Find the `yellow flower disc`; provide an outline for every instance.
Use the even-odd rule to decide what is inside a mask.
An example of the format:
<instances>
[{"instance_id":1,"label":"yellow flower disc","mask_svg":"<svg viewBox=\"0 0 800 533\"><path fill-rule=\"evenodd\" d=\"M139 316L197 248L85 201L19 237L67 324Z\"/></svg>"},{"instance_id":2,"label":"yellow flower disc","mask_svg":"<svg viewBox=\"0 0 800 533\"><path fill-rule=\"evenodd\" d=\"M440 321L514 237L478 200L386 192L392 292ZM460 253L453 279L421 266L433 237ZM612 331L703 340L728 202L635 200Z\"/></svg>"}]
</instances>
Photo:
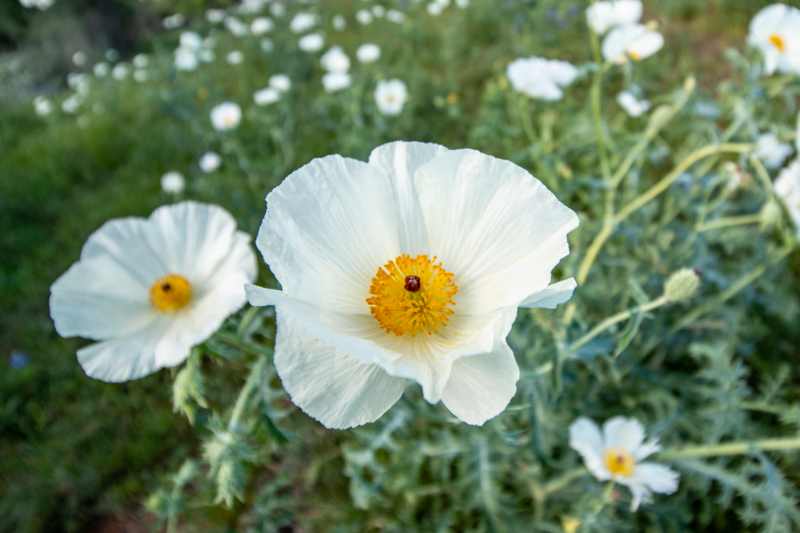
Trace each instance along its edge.
<instances>
[{"instance_id":1,"label":"yellow flower disc","mask_svg":"<svg viewBox=\"0 0 800 533\"><path fill-rule=\"evenodd\" d=\"M635 461L631 453L623 449L610 448L605 451L604 456L605 465L611 474L620 476L629 477L633 474L635 467Z\"/></svg>"},{"instance_id":2,"label":"yellow flower disc","mask_svg":"<svg viewBox=\"0 0 800 533\"><path fill-rule=\"evenodd\" d=\"M784 53L786 50L786 44L784 38L777 33L773 33L773 34L769 36L768 40L779 52Z\"/></svg>"},{"instance_id":3,"label":"yellow flower disc","mask_svg":"<svg viewBox=\"0 0 800 533\"><path fill-rule=\"evenodd\" d=\"M170 313L178 311L188 305L192 297L192 287L189 281L183 276L176 274L169 274L156 281L150 288L150 299L151 303L156 310L166 313Z\"/></svg>"},{"instance_id":4,"label":"yellow flower disc","mask_svg":"<svg viewBox=\"0 0 800 533\"><path fill-rule=\"evenodd\" d=\"M426 255L411 256L403 254L380 267L372 280L370 287L370 297L366 300L373 316L384 330L395 335L415 335L422 332L431 335L447 324L455 304L454 297L458 291L453 274L444 269L435 257L431 258Z\"/></svg>"}]
</instances>

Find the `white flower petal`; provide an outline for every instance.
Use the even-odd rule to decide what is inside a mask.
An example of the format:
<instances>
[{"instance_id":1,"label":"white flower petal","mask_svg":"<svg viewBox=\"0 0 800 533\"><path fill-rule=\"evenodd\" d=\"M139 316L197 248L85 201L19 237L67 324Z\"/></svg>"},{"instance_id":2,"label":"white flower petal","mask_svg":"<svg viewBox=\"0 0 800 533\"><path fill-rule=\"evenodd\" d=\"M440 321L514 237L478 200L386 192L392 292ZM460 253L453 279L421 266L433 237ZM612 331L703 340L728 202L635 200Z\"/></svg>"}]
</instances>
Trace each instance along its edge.
<instances>
[{"instance_id":1,"label":"white flower petal","mask_svg":"<svg viewBox=\"0 0 800 533\"><path fill-rule=\"evenodd\" d=\"M303 326L305 320L295 319L279 311L275 352L275 365L282 382L293 402L309 415L329 428L343 429L358 426L375 420L385 413L401 396L407 383L405 379L390 376L376 365L367 364L316 339Z\"/></svg>"},{"instance_id":2,"label":"white flower petal","mask_svg":"<svg viewBox=\"0 0 800 533\"><path fill-rule=\"evenodd\" d=\"M574 278L570 278L550 285L544 289L536 292L527 297L519 306L525 308L543 308L554 309L559 305L569 300L572 296L577 284Z\"/></svg>"},{"instance_id":3,"label":"white flower petal","mask_svg":"<svg viewBox=\"0 0 800 533\"><path fill-rule=\"evenodd\" d=\"M644 441L645 433L641 424L636 419L621 417L615 417L605 422L603 428L604 440L606 448L619 448L634 453Z\"/></svg>"},{"instance_id":4,"label":"white flower petal","mask_svg":"<svg viewBox=\"0 0 800 533\"><path fill-rule=\"evenodd\" d=\"M610 479L611 475L608 471L604 462L603 453L605 446L602 435L598 426L590 419L581 417L571 424L569 430L570 438L569 442L571 447L577 451L582 457L587 468L597 479L602 481Z\"/></svg>"},{"instance_id":5,"label":"white flower petal","mask_svg":"<svg viewBox=\"0 0 800 533\"><path fill-rule=\"evenodd\" d=\"M657 439L651 439L641 444L637 449L633 451L634 458L639 461L661 450L661 447Z\"/></svg>"},{"instance_id":6,"label":"white flower petal","mask_svg":"<svg viewBox=\"0 0 800 533\"><path fill-rule=\"evenodd\" d=\"M634 482L643 484L652 492L664 494L672 494L678 489L679 474L675 471L666 466L657 463L645 462L636 465L632 478Z\"/></svg>"}]
</instances>

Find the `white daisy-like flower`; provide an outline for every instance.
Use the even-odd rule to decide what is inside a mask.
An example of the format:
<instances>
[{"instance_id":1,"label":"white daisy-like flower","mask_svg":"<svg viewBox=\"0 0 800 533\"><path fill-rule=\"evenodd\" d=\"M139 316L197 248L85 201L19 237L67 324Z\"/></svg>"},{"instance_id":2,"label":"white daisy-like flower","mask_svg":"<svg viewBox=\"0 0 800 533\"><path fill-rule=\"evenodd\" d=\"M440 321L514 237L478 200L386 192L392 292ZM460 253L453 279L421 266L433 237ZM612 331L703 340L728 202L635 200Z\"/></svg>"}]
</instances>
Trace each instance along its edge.
<instances>
[{"instance_id":1,"label":"white daisy-like flower","mask_svg":"<svg viewBox=\"0 0 800 533\"><path fill-rule=\"evenodd\" d=\"M248 26L238 18L230 16L225 18L224 24L227 30L233 35L239 37L246 35L248 31Z\"/></svg>"},{"instance_id":2,"label":"white daisy-like flower","mask_svg":"<svg viewBox=\"0 0 800 533\"><path fill-rule=\"evenodd\" d=\"M228 53L226 57L227 62L232 65L238 65L243 62L244 56L242 52L238 50L235 50Z\"/></svg>"},{"instance_id":3,"label":"white daisy-like flower","mask_svg":"<svg viewBox=\"0 0 800 533\"><path fill-rule=\"evenodd\" d=\"M69 114L73 114L76 112L83 102L82 97L78 94L73 94L65 99L62 103L61 107L64 112Z\"/></svg>"},{"instance_id":4,"label":"white daisy-like flower","mask_svg":"<svg viewBox=\"0 0 800 533\"><path fill-rule=\"evenodd\" d=\"M406 85L402 80L396 79L390 79L392 80L378 81L376 87L374 94L374 98L379 111L383 114L393 116L400 114L408 98L408 93Z\"/></svg>"},{"instance_id":5,"label":"white daisy-like flower","mask_svg":"<svg viewBox=\"0 0 800 533\"><path fill-rule=\"evenodd\" d=\"M371 12L365 9L361 9L356 12L355 17L358 23L362 25L367 25L371 23L373 19Z\"/></svg>"},{"instance_id":6,"label":"white daisy-like flower","mask_svg":"<svg viewBox=\"0 0 800 533\"><path fill-rule=\"evenodd\" d=\"M101 62L94 65L93 70L94 75L99 78L103 78L107 76L110 72L110 68L108 64L103 62Z\"/></svg>"},{"instance_id":7,"label":"white daisy-like flower","mask_svg":"<svg viewBox=\"0 0 800 533\"><path fill-rule=\"evenodd\" d=\"M224 102L214 107L210 114L211 121L214 128L219 131L225 131L234 129L239 125L242 115L241 107L237 104L232 102Z\"/></svg>"},{"instance_id":8,"label":"white daisy-like flower","mask_svg":"<svg viewBox=\"0 0 800 533\"><path fill-rule=\"evenodd\" d=\"M375 4L377 5L373 5L372 10L371 8L372 13L375 18L382 18L384 17L386 13L386 8L379 4Z\"/></svg>"},{"instance_id":9,"label":"white daisy-like flower","mask_svg":"<svg viewBox=\"0 0 800 533\"><path fill-rule=\"evenodd\" d=\"M786 73L800 74L800 9L777 3L764 8L755 15L750 24L748 39L749 44L759 49L764 57L766 74L772 74L776 71Z\"/></svg>"},{"instance_id":10,"label":"white daisy-like flower","mask_svg":"<svg viewBox=\"0 0 800 533\"><path fill-rule=\"evenodd\" d=\"M213 24L217 24L223 21L226 15L224 10L220 9L208 9L206 12L206 17L207 21Z\"/></svg>"},{"instance_id":11,"label":"white daisy-like flower","mask_svg":"<svg viewBox=\"0 0 800 533\"><path fill-rule=\"evenodd\" d=\"M602 34L614 27L638 23L642 14L642 2L639 0L611 0L609 1L600 1L592 3L586 10L586 16L589 27L597 34Z\"/></svg>"},{"instance_id":12,"label":"white daisy-like flower","mask_svg":"<svg viewBox=\"0 0 800 533\"><path fill-rule=\"evenodd\" d=\"M320 62L323 68L330 73L348 73L350 66L350 59L340 46L334 46L321 56Z\"/></svg>"},{"instance_id":13,"label":"white daisy-like flower","mask_svg":"<svg viewBox=\"0 0 800 533\"><path fill-rule=\"evenodd\" d=\"M339 91L350 87L351 83L351 76L346 72L330 72L323 75L322 80L323 86L326 92L330 93Z\"/></svg>"},{"instance_id":14,"label":"white daisy-like flower","mask_svg":"<svg viewBox=\"0 0 800 533\"><path fill-rule=\"evenodd\" d=\"M626 113L632 117L638 117L649 110L651 106L650 102L645 99L639 99L636 95L629 91L623 91L617 95L617 103L624 109Z\"/></svg>"},{"instance_id":15,"label":"white daisy-like flower","mask_svg":"<svg viewBox=\"0 0 800 533\"><path fill-rule=\"evenodd\" d=\"M570 446L582 456L586 468L600 481L612 480L628 487L633 495L631 508L634 512L641 503L650 501L652 493L671 494L677 490L679 474L666 466L651 462L642 462L646 458L661 449L656 439L645 441L645 431L637 420L623 417L615 417L605 422L602 432L593 421L586 418L578 418L570 427Z\"/></svg>"},{"instance_id":16,"label":"white daisy-like flower","mask_svg":"<svg viewBox=\"0 0 800 533\"><path fill-rule=\"evenodd\" d=\"M792 151L792 147L787 143L782 143L774 133L766 133L761 135L756 139L755 151L755 155L764 162L768 168L776 168L780 167Z\"/></svg>"},{"instance_id":17,"label":"white daisy-like flower","mask_svg":"<svg viewBox=\"0 0 800 533\"><path fill-rule=\"evenodd\" d=\"M451 150L433 143L395 142L374 149L367 163L335 155L316 159L291 174L267 196L267 212L256 243L283 290L247 286L248 299L252 305L277 307L276 369L294 403L329 428L347 428L371 422L390 409L410 383L420 383L426 401L441 402L463 422L479 425L500 413L514 396L520 371L506 340L519 307L554 307L570 298L576 283L572 279L550 285L551 271L568 252L567 234L578 225L578 217L523 168L474 150Z\"/></svg>"},{"instance_id":18,"label":"white daisy-like flower","mask_svg":"<svg viewBox=\"0 0 800 533\"><path fill-rule=\"evenodd\" d=\"M508 65L506 73L511 84L514 89L533 98L552 101L561 99L563 95L563 88L568 86L577 78L578 70L571 64L564 61L546 59L538 57L530 57L517 59Z\"/></svg>"},{"instance_id":19,"label":"white daisy-like flower","mask_svg":"<svg viewBox=\"0 0 800 533\"><path fill-rule=\"evenodd\" d=\"M275 74L270 77L268 82L270 87L272 87L281 92L287 92L291 87L291 79L285 74Z\"/></svg>"},{"instance_id":20,"label":"white daisy-like flower","mask_svg":"<svg viewBox=\"0 0 800 533\"><path fill-rule=\"evenodd\" d=\"M630 60L639 61L651 56L657 52L663 47L664 41L663 37L660 33L640 24L632 24L614 28L604 39L602 45L602 54L607 61L619 64L624 64Z\"/></svg>"},{"instance_id":21,"label":"white daisy-like flower","mask_svg":"<svg viewBox=\"0 0 800 533\"><path fill-rule=\"evenodd\" d=\"M324 37L319 33L314 33L303 36L298 42L298 45L300 49L306 52L316 52L322 49L324 45Z\"/></svg>"},{"instance_id":22,"label":"white daisy-like flower","mask_svg":"<svg viewBox=\"0 0 800 533\"><path fill-rule=\"evenodd\" d=\"M313 14L305 12L302 12L295 15L290 22L290 29L295 33L303 33L313 27L317 24L317 17Z\"/></svg>"},{"instance_id":23,"label":"white daisy-like flower","mask_svg":"<svg viewBox=\"0 0 800 533\"><path fill-rule=\"evenodd\" d=\"M800 235L800 156L782 170L774 184L774 190L777 196L783 201L799 235Z\"/></svg>"},{"instance_id":24,"label":"white daisy-like flower","mask_svg":"<svg viewBox=\"0 0 800 533\"><path fill-rule=\"evenodd\" d=\"M140 69L148 67L150 62L149 56L145 54L138 54L133 58L132 62L135 67Z\"/></svg>"},{"instance_id":25,"label":"white daisy-like flower","mask_svg":"<svg viewBox=\"0 0 800 533\"><path fill-rule=\"evenodd\" d=\"M178 47L175 51L174 61L175 69L182 71L192 71L196 69L198 65L198 56L196 50L186 47Z\"/></svg>"},{"instance_id":26,"label":"white daisy-like flower","mask_svg":"<svg viewBox=\"0 0 800 533\"><path fill-rule=\"evenodd\" d=\"M259 36L269 32L273 29L274 25L271 19L264 17L258 17L252 21L251 25L250 30L253 35Z\"/></svg>"},{"instance_id":27,"label":"white daisy-like flower","mask_svg":"<svg viewBox=\"0 0 800 533\"><path fill-rule=\"evenodd\" d=\"M86 65L87 59L86 53L82 51L76 51L72 56L72 61L74 65L78 67L82 67Z\"/></svg>"},{"instance_id":28,"label":"white daisy-like flower","mask_svg":"<svg viewBox=\"0 0 800 533\"><path fill-rule=\"evenodd\" d=\"M185 179L183 175L176 171L171 171L164 174L161 179L161 187L164 192L175 195L180 194L185 190Z\"/></svg>"},{"instance_id":29,"label":"white daisy-like flower","mask_svg":"<svg viewBox=\"0 0 800 533\"><path fill-rule=\"evenodd\" d=\"M42 96L36 96L33 102L35 111L37 115L42 116L47 116L52 112L53 108L51 101L47 98Z\"/></svg>"},{"instance_id":30,"label":"white daisy-like flower","mask_svg":"<svg viewBox=\"0 0 800 533\"><path fill-rule=\"evenodd\" d=\"M203 45L203 40L201 36L197 33L192 31L185 31L181 33L179 40L179 47L187 48L191 50L199 50Z\"/></svg>"},{"instance_id":31,"label":"white daisy-like flower","mask_svg":"<svg viewBox=\"0 0 800 533\"><path fill-rule=\"evenodd\" d=\"M192 347L204 341L218 329L226 317L235 312L245 303L244 285L256 279L256 263L249 236L237 230L233 217L221 207L191 202L158 208L148 219L131 217L109 221L89 237L77 262L52 285L50 299L50 313L59 334L64 337L79 336L99 341L77 351L78 359L87 376L109 382L121 382L146 376L161 368L176 366L187 358Z\"/></svg>"},{"instance_id":32,"label":"white daisy-like flower","mask_svg":"<svg viewBox=\"0 0 800 533\"><path fill-rule=\"evenodd\" d=\"M366 43L358 47L356 54L357 58L360 62L365 64L370 63L377 61L380 57L381 51L379 46L373 43Z\"/></svg>"},{"instance_id":33,"label":"white daisy-like flower","mask_svg":"<svg viewBox=\"0 0 800 533\"><path fill-rule=\"evenodd\" d=\"M266 87L266 88L256 91L253 96L255 104L259 106L263 106L271 104L277 102L280 98L281 93L276 89L272 87Z\"/></svg>"},{"instance_id":34,"label":"white daisy-like flower","mask_svg":"<svg viewBox=\"0 0 800 533\"><path fill-rule=\"evenodd\" d=\"M121 81L127 78L130 71L128 65L121 63L114 66L112 70L112 77L116 80Z\"/></svg>"},{"instance_id":35,"label":"white daisy-like flower","mask_svg":"<svg viewBox=\"0 0 800 533\"><path fill-rule=\"evenodd\" d=\"M202 155L199 161L199 166L202 171L206 173L211 173L215 171L220 167L222 160L219 154L210 150Z\"/></svg>"}]
</instances>

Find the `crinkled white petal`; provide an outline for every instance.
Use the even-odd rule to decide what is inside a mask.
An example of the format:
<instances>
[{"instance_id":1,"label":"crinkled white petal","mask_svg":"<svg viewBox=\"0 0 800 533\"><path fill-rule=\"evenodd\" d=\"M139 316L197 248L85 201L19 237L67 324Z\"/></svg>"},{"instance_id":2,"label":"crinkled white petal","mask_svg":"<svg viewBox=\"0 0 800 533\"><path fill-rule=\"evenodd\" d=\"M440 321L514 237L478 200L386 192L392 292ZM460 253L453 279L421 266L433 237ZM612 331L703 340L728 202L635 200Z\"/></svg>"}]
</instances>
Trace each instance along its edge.
<instances>
[{"instance_id":1,"label":"crinkled white petal","mask_svg":"<svg viewBox=\"0 0 800 533\"><path fill-rule=\"evenodd\" d=\"M600 34L604 33L609 29L615 26L636 23L641 18L642 10L642 4L640 0L614 0L595 2L586 9L587 22L594 32Z\"/></svg>"},{"instance_id":2,"label":"crinkled white petal","mask_svg":"<svg viewBox=\"0 0 800 533\"><path fill-rule=\"evenodd\" d=\"M550 285L544 289L536 292L530 295L521 302L519 306L525 308L542 308L553 309L571 298L577 285L575 278L570 278Z\"/></svg>"},{"instance_id":3,"label":"crinkled white petal","mask_svg":"<svg viewBox=\"0 0 800 533\"><path fill-rule=\"evenodd\" d=\"M644 427L635 419L622 417L614 417L605 422L603 426L604 441L606 448L617 448L625 450L632 453L641 445L645 437Z\"/></svg>"},{"instance_id":4,"label":"crinkled white petal","mask_svg":"<svg viewBox=\"0 0 800 533\"><path fill-rule=\"evenodd\" d=\"M638 59L645 59L659 50L664 44L663 35L639 24L632 24L614 28L604 39L602 45L603 57L608 61L616 63L626 63L632 55Z\"/></svg>"},{"instance_id":5,"label":"crinkled white petal","mask_svg":"<svg viewBox=\"0 0 800 533\"><path fill-rule=\"evenodd\" d=\"M401 396L407 383L406 379L390 376L377 365L366 363L319 340L305 326L305 321L278 310L277 318L277 334L275 350L275 365L282 382L293 402L309 415L329 428L343 429L358 426L375 420L385 413Z\"/></svg>"},{"instance_id":6,"label":"crinkled white petal","mask_svg":"<svg viewBox=\"0 0 800 533\"><path fill-rule=\"evenodd\" d=\"M628 477L620 477L617 481L630 488L632 495L631 510L636 511L641 503L647 503L651 501L653 492L657 493L668 494L674 493L678 486L679 474L673 470L665 466L659 464L646 462L636 465L632 476Z\"/></svg>"},{"instance_id":7,"label":"crinkled white petal","mask_svg":"<svg viewBox=\"0 0 800 533\"><path fill-rule=\"evenodd\" d=\"M602 481L610 479L611 475L605 465L603 454L605 447L603 437L598 426L592 420L582 417L572 423L569 429L570 438L569 441L570 446L574 449L582 456L584 463L587 468L597 479Z\"/></svg>"}]
</instances>

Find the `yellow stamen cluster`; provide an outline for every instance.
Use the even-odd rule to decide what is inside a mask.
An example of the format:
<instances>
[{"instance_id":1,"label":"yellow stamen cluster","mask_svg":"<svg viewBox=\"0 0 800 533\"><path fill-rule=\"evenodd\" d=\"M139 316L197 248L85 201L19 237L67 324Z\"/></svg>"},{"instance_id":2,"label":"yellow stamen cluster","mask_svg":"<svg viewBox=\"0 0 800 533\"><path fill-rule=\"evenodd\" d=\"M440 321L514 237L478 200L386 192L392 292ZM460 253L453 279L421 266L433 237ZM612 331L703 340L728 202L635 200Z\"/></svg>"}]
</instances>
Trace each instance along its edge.
<instances>
[{"instance_id":1,"label":"yellow stamen cluster","mask_svg":"<svg viewBox=\"0 0 800 533\"><path fill-rule=\"evenodd\" d=\"M783 37L776 33L774 33L769 36L768 40L779 52L784 53L786 50L786 43Z\"/></svg>"},{"instance_id":2,"label":"yellow stamen cluster","mask_svg":"<svg viewBox=\"0 0 800 533\"><path fill-rule=\"evenodd\" d=\"M153 307L157 310L164 313L171 313L179 311L188 305L192 297L192 287L189 281L183 276L176 274L169 274L157 280L150 288L150 301Z\"/></svg>"},{"instance_id":3,"label":"yellow stamen cluster","mask_svg":"<svg viewBox=\"0 0 800 533\"><path fill-rule=\"evenodd\" d=\"M444 269L435 257L431 258L426 255L410 256L404 253L379 268L370 285L370 296L367 300L371 313L383 329L398 336L407 335L413 336L422 332L431 335L446 325L453 312L454 298L458 291L453 274Z\"/></svg>"},{"instance_id":4,"label":"yellow stamen cluster","mask_svg":"<svg viewBox=\"0 0 800 533\"><path fill-rule=\"evenodd\" d=\"M641 54L634 50L630 50L627 52L630 59L634 61L640 61L641 59Z\"/></svg>"},{"instance_id":5,"label":"yellow stamen cluster","mask_svg":"<svg viewBox=\"0 0 800 533\"><path fill-rule=\"evenodd\" d=\"M633 474L635 467L635 460L631 453L626 450L618 448L609 448L604 453L604 459L606 467L611 474L617 476L629 477Z\"/></svg>"}]
</instances>

